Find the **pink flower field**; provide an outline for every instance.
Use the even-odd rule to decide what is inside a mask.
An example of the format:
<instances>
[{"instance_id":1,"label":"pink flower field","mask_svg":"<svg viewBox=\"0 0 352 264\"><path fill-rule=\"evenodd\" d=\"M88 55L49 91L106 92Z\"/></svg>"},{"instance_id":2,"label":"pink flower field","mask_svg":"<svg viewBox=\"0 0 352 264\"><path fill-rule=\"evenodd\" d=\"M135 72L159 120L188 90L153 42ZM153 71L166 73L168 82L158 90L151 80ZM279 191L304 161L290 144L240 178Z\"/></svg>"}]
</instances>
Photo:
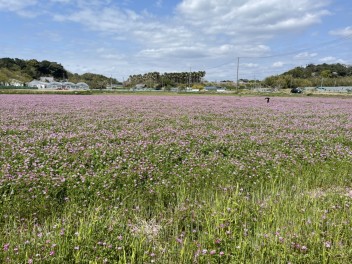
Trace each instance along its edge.
<instances>
[{"instance_id":1,"label":"pink flower field","mask_svg":"<svg viewBox=\"0 0 352 264\"><path fill-rule=\"evenodd\" d=\"M216 96L108 95L0 95L0 263L271 263L347 263L351 261L352 222L352 102L352 98L292 97L272 97L269 103L262 97Z\"/></svg>"}]
</instances>

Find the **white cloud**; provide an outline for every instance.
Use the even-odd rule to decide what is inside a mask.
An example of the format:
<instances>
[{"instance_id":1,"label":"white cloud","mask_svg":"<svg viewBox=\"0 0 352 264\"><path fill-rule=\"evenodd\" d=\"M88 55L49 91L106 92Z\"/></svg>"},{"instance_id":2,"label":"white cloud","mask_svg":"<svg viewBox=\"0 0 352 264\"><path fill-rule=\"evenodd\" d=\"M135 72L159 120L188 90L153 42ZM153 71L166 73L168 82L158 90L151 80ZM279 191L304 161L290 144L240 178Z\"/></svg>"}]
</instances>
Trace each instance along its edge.
<instances>
[{"instance_id":1,"label":"white cloud","mask_svg":"<svg viewBox=\"0 0 352 264\"><path fill-rule=\"evenodd\" d=\"M170 48L150 49L146 49L141 51L138 55L139 56L146 57L161 58L165 58L165 56L175 58L185 58L189 59L203 57L207 56L206 51L200 48L196 47L181 47L179 48Z\"/></svg>"},{"instance_id":2,"label":"white cloud","mask_svg":"<svg viewBox=\"0 0 352 264\"><path fill-rule=\"evenodd\" d=\"M56 14L54 17L55 20L63 22L66 21L71 21L76 22L82 24L86 26L92 30L103 32L108 32L112 33L125 32L130 30L132 24L139 25L138 20L140 16L132 11L128 11L124 12L119 9L113 9L105 8L101 10L97 10L86 8L75 12L71 14Z\"/></svg>"},{"instance_id":3,"label":"white cloud","mask_svg":"<svg viewBox=\"0 0 352 264\"><path fill-rule=\"evenodd\" d=\"M50 2L63 4L67 4L73 1L71 0L50 0Z\"/></svg>"},{"instance_id":4,"label":"white cloud","mask_svg":"<svg viewBox=\"0 0 352 264\"><path fill-rule=\"evenodd\" d=\"M83 57L90 53L91 60L84 58L81 64L94 65L90 67L77 66L72 58L66 59L74 69L84 69L106 71L100 64L113 67L117 65L123 66L131 71L140 70L148 71L157 67L164 67L163 71L184 67L186 63L198 67L202 70L213 68L213 74L224 76L233 74L237 56L250 58L270 56L275 49L274 39L282 39L294 32L304 31L312 26L321 22L322 18L330 14L327 10L329 0L314 1L304 0L178 0L179 4L174 6L174 12L163 15L154 15L145 11L131 10L137 1L127 0L118 1L104 0L0 0L0 10L10 11L23 15L27 12L37 10L43 14L48 14L59 24L75 24L84 29L84 34L92 34L92 39L87 38L87 44L81 44L83 48L76 53ZM288 65L283 58L275 58L282 61L260 61L241 59L242 71L258 68L281 68ZM296 55L295 59L315 58L317 53L302 52ZM157 7L165 7L173 1L153 0L150 6ZM49 35L52 40L61 41L62 37L54 32ZM335 31L330 34L343 34L342 31ZM345 34L352 28L348 27L344 29ZM60 11L54 8L60 4ZM213 65L226 65L219 67Z\"/></svg>"},{"instance_id":5,"label":"white cloud","mask_svg":"<svg viewBox=\"0 0 352 264\"><path fill-rule=\"evenodd\" d=\"M157 0L155 4L157 7L162 7L163 3L163 0Z\"/></svg>"},{"instance_id":6,"label":"white cloud","mask_svg":"<svg viewBox=\"0 0 352 264\"><path fill-rule=\"evenodd\" d=\"M284 63L280 61L276 62L275 61L272 65L273 68L280 68L284 66Z\"/></svg>"},{"instance_id":7,"label":"white cloud","mask_svg":"<svg viewBox=\"0 0 352 264\"><path fill-rule=\"evenodd\" d=\"M257 49L264 46L261 52L266 52L270 49L265 47L264 42L277 34L303 29L320 22L320 19L328 13L323 7L327 4L326 0L313 4L308 0L285 1L277 0L183 0L177 7L173 17L161 19L145 12L137 13L131 10L119 8L115 6L102 7L91 6L96 2L92 0L85 4L81 3L79 9L69 14L55 14L55 19L59 21L73 21L84 25L92 30L104 33L117 34L126 34L142 41L151 46L146 48L167 48L171 45L187 46L194 42L203 43L214 43L210 47L217 45L223 48L233 45L240 46L244 44L250 49L243 47L243 50ZM247 45L250 40L251 44Z\"/></svg>"},{"instance_id":8,"label":"white cloud","mask_svg":"<svg viewBox=\"0 0 352 264\"><path fill-rule=\"evenodd\" d=\"M38 0L10 0L12 1L6 0L0 0L0 11L2 10L7 11L14 12L21 16L28 17L35 17L38 13L38 11L30 10L28 10L29 7L33 7L37 5L38 4Z\"/></svg>"},{"instance_id":9,"label":"white cloud","mask_svg":"<svg viewBox=\"0 0 352 264\"><path fill-rule=\"evenodd\" d=\"M347 62L345 60L336 58L337 57L329 56L327 57L321 58L319 61L323 63L336 63L347 64Z\"/></svg>"},{"instance_id":10,"label":"white cloud","mask_svg":"<svg viewBox=\"0 0 352 264\"><path fill-rule=\"evenodd\" d=\"M0 9L12 11L14 11L26 8L26 7L31 6L37 4L38 1L36 0L10 0L12 1L6 0L0 0Z\"/></svg>"},{"instance_id":11,"label":"white cloud","mask_svg":"<svg viewBox=\"0 0 352 264\"><path fill-rule=\"evenodd\" d=\"M320 22L322 17L330 13L322 8L329 3L325 0L319 3L313 3L309 0L289 0L285 1L279 0L184 0L178 7L178 11L184 20L196 27L201 28L204 33L209 34L215 34L220 31L225 32L225 34L238 36L245 33L252 32L262 35L290 30L302 29Z\"/></svg>"},{"instance_id":12,"label":"white cloud","mask_svg":"<svg viewBox=\"0 0 352 264\"><path fill-rule=\"evenodd\" d=\"M251 44L253 45L246 44L246 46L243 46L243 51L241 51L249 56L251 55L254 56L259 56L260 54L264 54L270 52L271 49L268 46L260 44L256 45L257 44Z\"/></svg>"},{"instance_id":13,"label":"white cloud","mask_svg":"<svg viewBox=\"0 0 352 264\"><path fill-rule=\"evenodd\" d=\"M339 36L346 37L352 36L352 26L349 26L342 29L339 29L331 31L330 32L331 35L335 35Z\"/></svg>"},{"instance_id":14,"label":"white cloud","mask_svg":"<svg viewBox=\"0 0 352 264\"><path fill-rule=\"evenodd\" d=\"M259 64L253 63L245 63L242 65L248 68L255 68L259 67Z\"/></svg>"},{"instance_id":15,"label":"white cloud","mask_svg":"<svg viewBox=\"0 0 352 264\"><path fill-rule=\"evenodd\" d=\"M294 57L297 59L303 59L316 57L318 54L316 53L303 52L298 54Z\"/></svg>"}]
</instances>

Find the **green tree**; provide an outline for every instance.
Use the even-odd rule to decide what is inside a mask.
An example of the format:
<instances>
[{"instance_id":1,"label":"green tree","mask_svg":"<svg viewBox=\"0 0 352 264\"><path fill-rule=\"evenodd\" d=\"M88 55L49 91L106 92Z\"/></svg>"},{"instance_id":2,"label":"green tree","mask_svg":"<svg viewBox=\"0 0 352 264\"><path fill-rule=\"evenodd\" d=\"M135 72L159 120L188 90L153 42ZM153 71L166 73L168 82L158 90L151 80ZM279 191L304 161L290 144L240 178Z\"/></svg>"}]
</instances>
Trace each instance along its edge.
<instances>
[{"instance_id":1,"label":"green tree","mask_svg":"<svg viewBox=\"0 0 352 264\"><path fill-rule=\"evenodd\" d=\"M320 76L324 78L330 78L332 75L331 70L323 70L322 72L321 70Z\"/></svg>"},{"instance_id":2,"label":"green tree","mask_svg":"<svg viewBox=\"0 0 352 264\"><path fill-rule=\"evenodd\" d=\"M38 69L39 69L39 62L37 60L33 59L28 61L27 60L27 65L25 69L25 73L26 73L34 79L38 79L40 76Z\"/></svg>"}]
</instances>

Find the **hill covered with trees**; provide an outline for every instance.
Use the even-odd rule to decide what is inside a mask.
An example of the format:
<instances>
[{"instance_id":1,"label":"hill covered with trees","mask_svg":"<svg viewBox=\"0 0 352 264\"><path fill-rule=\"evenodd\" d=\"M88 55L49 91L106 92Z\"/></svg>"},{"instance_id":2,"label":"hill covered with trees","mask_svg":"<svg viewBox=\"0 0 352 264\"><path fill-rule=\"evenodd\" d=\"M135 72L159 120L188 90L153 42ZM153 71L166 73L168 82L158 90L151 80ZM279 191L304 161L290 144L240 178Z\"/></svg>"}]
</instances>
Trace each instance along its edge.
<instances>
[{"instance_id":1,"label":"hill covered with trees","mask_svg":"<svg viewBox=\"0 0 352 264\"><path fill-rule=\"evenodd\" d=\"M284 88L305 87L328 86L352 86L352 66L341 64L340 63L334 64L328 64L324 63L319 65L309 64L305 67L297 67L286 72L276 76L272 76L268 77L263 80L263 84L266 86Z\"/></svg>"},{"instance_id":2,"label":"hill covered with trees","mask_svg":"<svg viewBox=\"0 0 352 264\"><path fill-rule=\"evenodd\" d=\"M87 73L82 74L72 73L68 71L59 63L46 60L38 61L34 59L28 60L5 58L0 58L0 85L9 85L14 80L23 84L42 77L54 77L55 81L69 81L74 83L83 82L87 83L92 89L103 89L110 85L119 83L116 79L107 77L101 74ZM261 86L281 88L307 87L330 86L352 86L352 66L341 64L328 64L324 63L319 65L309 64L304 67L296 67L279 75L270 76L261 81ZM196 72L184 72L166 73L152 72L144 74L130 75L125 85L129 87L133 87L138 84L142 83L149 87L159 88L164 87L195 85L202 83L205 75L204 71Z\"/></svg>"},{"instance_id":3,"label":"hill covered with trees","mask_svg":"<svg viewBox=\"0 0 352 264\"><path fill-rule=\"evenodd\" d=\"M118 83L116 79L109 78L103 75L91 73L87 73L80 75L76 73L72 73L68 71L60 64L56 62L51 62L46 60L40 61L34 60L36 59L27 60L7 58L0 58L0 85L4 85L12 82L10 81L15 80L24 84L34 79L38 79L41 77L53 77L57 81L68 81L76 83L80 82L84 82L88 84L92 89L96 89L105 88L112 83L114 84Z\"/></svg>"},{"instance_id":4,"label":"hill covered with trees","mask_svg":"<svg viewBox=\"0 0 352 264\"><path fill-rule=\"evenodd\" d=\"M116 84L120 83L116 79L107 77L103 75L91 73L78 74L69 72L59 63L46 60L40 61L34 60L36 59L27 60L7 58L0 58L0 85L10 84L13 79L24 84L41 77L54 77L55 81L69 81L74 83L83 82L87 83L92 89L103 89L112 84ZM142 83L149 87L159 88L161 87L176 86L200 83L205 75L205 71L198 71L196 72L162 73L156 72L152 72L144 74L131 75L126 82L126 86L131 87Z\"/></svg>"}]
</instances>

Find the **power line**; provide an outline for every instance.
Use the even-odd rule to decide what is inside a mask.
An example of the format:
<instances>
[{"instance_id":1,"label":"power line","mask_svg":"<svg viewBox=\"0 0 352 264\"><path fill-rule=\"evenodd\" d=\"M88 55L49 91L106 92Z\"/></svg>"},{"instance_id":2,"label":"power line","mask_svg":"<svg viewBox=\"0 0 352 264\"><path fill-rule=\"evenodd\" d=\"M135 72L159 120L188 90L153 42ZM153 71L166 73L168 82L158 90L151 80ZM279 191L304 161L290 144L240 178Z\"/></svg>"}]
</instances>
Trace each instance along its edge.
<instances>
[{"instance_id":1,"label":"power line","mask_svg":"<svg viewBox=\"0 0 352 264\"><path fill-rule=\"evenodd\" d=\"M299 49L290 52L282 53L275 54L266 56L238 56L237 59L236 81L238 88L239 82L239 71L240 59L266 59L270 58L283 57L287 56L292 55L306 51L308 51L314 49L316 50L328 47L337 43L341 43L352 38L352 34L349 34L344 37L327 41L320 43L318 47L316 45ZM233 61L230 61L217 66L206 69L207 70L209 70L219 68L226 65L233 64ZM313 58L304 58L304 60L310 60ZM303 58L299 59L303 61Z\"/></svg>"},{"instance_id":2,"label":"power line","mask_svg":"<svg viewBox=\"0 0 352 264\"><path fill-rule=\"evenodd\" d=\"M352 39L352 34L349 34L344 37L324 42L320 43L318 47L316 45L299 49L292 51L284 53L280 53L271 55L263 56L240 56L237 58L246 59L267 59L271 58L284 57L289 55L293 55L298 53L314 49L318 50L329 46L336 43L346 41L344 40ZM207 71L219 68L228 65L235 63L231 60L213 67L206 68L205 70ZM302 59L297 58L297 60L310 60L313 58L300 58Z\"/></svg>"},{"instance_id":3,"label":"power line","mask_svg":"<svg viewBox=\"0 0 352 264\"><path fill-rule=\"evenodd\" d=\"M325 47L329 46L338 42L344 41L350 39L352 39L352 34L348 34L348 35L342 38L332 40L320 43L318 48L316 45L300 49L285 53L282 53L265 56L241 56L241 58L254 58L256 59L267 58L282 57L295 54L301 52L308 51L306 50L318 49L316 48L320 49L325 46Z\"/></svg>"},{"instance_id":4,"label":"power line","mask_svg":"<svg viewBox=\"0 0 352 264\"><path fill-rule=\"evenodd\" d=\"M210 70L222 67L223 66L228 65L233 63L233 60L227 62L213 67L207 68L204 70Z\"/></svg>"}]
</instances>

